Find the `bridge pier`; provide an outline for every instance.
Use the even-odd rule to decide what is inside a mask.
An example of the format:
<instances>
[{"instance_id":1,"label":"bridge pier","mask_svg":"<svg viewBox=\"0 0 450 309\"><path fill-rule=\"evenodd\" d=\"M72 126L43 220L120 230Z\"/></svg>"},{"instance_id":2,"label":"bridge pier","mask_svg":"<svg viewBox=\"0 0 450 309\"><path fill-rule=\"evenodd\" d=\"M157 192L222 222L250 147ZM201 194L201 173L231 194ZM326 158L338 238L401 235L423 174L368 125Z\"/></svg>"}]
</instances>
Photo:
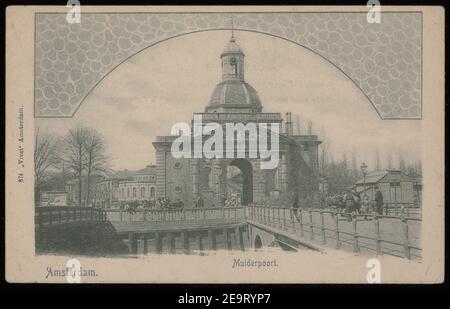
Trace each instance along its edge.
<instances>
[{"instance_id":1,"label":"bridge pier","mask_svg":"<svg viewBox=\"0 0 450 309\"><path fill-rule=\"evenodd\" d=\"M212 229L208 229L208 236L211 240L211 249L213 250L217 250L216 238L215 231Z\"/></svg>"},{"instance_id":2,"label":"bridge pier","mask_svg":"<svg viewBox=\"0 0 450 309\"><path fill-rule=\"evenodd\" d=\"M172 254L176 253L176 247L175 249L176 240L176 236L175 232L171 232L170 234L169 232L170 249L170 253Z\"/></svg>"},{"instance_id":3,"label":"bridge pier","mask_svg":"<svg viewBox=\"0 0 450 309\"><path fill-rule=\"evenodd\" d=\"M141 251L140 249L141 254L146 255L148 252L148 239L147 235L141 235L140 238L140 243Z\"/></svg>"},{"instance_id":4,"label":"bridge pier","mask_svg":"<svg viewBox=\"0 0 450 309\"><path fill-rule=\"evenodd\" d=\"M243 234L244 231L242 230L238 227L237 226L236 231L238 234L239 242L239 246L241 250L241 251L245 251L245 247L244 243Z\"/></svg>"},{"instance_id":5,"label":"bridge pier","mask_svg":"<svg viewBox=\"0 0 450 309\"><path fill-rule=\"evenodd\" d=\"M190 246L189 241L189 237L186 231L184 231L183 233L182 231L182 236L184 247L184 254L189 254L189 249L190 251L189 244Z\"/></svg>"},{"instance_id":6,"label":"bridge pier","mask_svg":"<svg viewBox=\"0 0 450 309\"><path fill-rule=\"evenodd\" d=\"M157 254L162 254L162 250L163 244L162 246L163 237L162 233L158 232L156 233L155 234L155 250Z\"/></svg>"},{"instance_id":7,"label":"bridge pier","mask_svg":"<svg viewBox=\"0 0 450 309\"><path fill-rule=\"evenodd\" d=\"M201 232L199 232L199 234L197 236L198 245L200 254L201 255L205 254L202 252L204 251L202 237Z\"/></svg>"},{"instance_id":8,"label":"bridge pier","mask_svg":"<svg viewBox=\"0 0 450 309\"><path fill-rule=\"evenodd\" d=\"M137 241L136 236L133 232L129 232L131 233L128 233L128 244L129 252L132 254L137 254Z\"/></svg>"}]
</instances>

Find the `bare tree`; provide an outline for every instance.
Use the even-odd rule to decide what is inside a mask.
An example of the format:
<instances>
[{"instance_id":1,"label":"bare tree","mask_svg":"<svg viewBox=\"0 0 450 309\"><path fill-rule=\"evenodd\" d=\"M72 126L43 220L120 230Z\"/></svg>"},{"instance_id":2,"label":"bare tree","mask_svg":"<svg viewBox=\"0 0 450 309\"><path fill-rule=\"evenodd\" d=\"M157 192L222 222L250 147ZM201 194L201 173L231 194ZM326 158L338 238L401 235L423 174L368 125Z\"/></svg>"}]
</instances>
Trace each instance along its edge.
<instances>
[{"instance_id":1,"label":"bare tree","mask_svg":"<svg viewBox=\"0 0 450 309\"><path fill-rule=\"evenodd\" d=\"M392 169L392 155L390 150L388 150L387 155L387 165L388 169Z\"/></svg>"},{"instance_id":2,"label":"bare tree","mask_svg":"<svg viewBox=\"0 0 450 309\"><path fill-rule=\"evenodd\" d=\"M85 168L86 162L86 151L84 146L86 138L88 134L88 130L82 127L77 127L69 130L64 139L63 152L59 157L64 161L66 166L71 170L78 181L78 202L80 206L82 202L82 174Z\"/></svg>"},{"instance_id":3,"label":"bare tree","mask_svg":"<svg viewBox=\"0 0 450 309\"><path fill-rule=\"evenodd\" d=\"M35 136L34 161L35 190L35 199L39 200L40 192L40 187L46 175L47 169L55 163L55 159L54 155L55 147L54 139L52 136L45 134L39 134L39 129L38 129Z\"/></svg>"},{"instance_id":4,"label":"bare tree","mask_svg":"<svg viewBox=\"0 0 450 309\"><path fill-rule=\"evenodd\" d=\"M107 166L108 158L105 154L105 145L104 140L100 134L94 129L87 129L85 138L83 146L85 151L86 159L86 170L87 174L86 191L86 199L85 204L89 203L90 197L90 191L91 177L93 172L101 172L103 173L107 171Z\"/></svg>"},{"instance_id":5,"label":"bare tree","mask_svg":"<svg viewBox=\"0 0 450 309\"><path fill-rule=\"evenodd\" d=\"M405 172L406 170L406 162L404 158L403 153L400 149L398 152L398 167L401 171Z\"/></svg>"},{"instance_id":6,"label":"bare tree","mask_svg":"<svg viewBox=\"0 0 450 309\"><path fill-rule=\"evenodd\" d=\"M351 155L351 176L353 179L353 181L356 181L359 175L358 172L358 166L356 156L356 152L354 148L352 148Z\"/></svg>"}]
</instances>

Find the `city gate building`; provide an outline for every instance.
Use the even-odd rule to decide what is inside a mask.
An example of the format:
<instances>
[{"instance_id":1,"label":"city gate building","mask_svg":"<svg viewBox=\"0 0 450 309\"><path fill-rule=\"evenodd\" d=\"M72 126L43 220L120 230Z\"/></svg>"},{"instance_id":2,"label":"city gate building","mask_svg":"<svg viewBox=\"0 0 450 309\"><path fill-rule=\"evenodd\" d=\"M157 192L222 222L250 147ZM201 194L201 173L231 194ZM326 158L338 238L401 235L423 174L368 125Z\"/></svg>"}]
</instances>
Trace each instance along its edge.
<instances>
[{"instance_id":1,"label":"city gate building","mask_svg":"<svg viewBox=\"0 0 450 309\"><path fill-rule=\"evenodd\" d=\"M175 158L171 152L172 143L179 136L158 136L153 143L156 153L156 196L168 198L173 201L183 201L184 207L193 207L197 198L201 197L204 201L205 206L223 206L231 194L236 194L236 187L242 187L238 192L241 204L263 204L271 201L279 205L291 203L294 192L298 194L301 206L311 205L317 198L319 177L318 158L318 147L320 143L316 135L294 135L291 112L283 120L280 113L263 113L263 106L256 90L244 79L245 55L233 35L220 56L222 67L222 80L217 84L203 113L194 113L194 116L202 116L203 123L216 123L223 126L228 123L255 123L280 124L279 139L279 162L275 169L261 169L261 158L249 156L248 150L243 158L227 158L225 154L220 158ZM249 135L245 136L245 144L249 146ZM240 180L235 180L240 176Z\"/></svg>"}]
</instances>

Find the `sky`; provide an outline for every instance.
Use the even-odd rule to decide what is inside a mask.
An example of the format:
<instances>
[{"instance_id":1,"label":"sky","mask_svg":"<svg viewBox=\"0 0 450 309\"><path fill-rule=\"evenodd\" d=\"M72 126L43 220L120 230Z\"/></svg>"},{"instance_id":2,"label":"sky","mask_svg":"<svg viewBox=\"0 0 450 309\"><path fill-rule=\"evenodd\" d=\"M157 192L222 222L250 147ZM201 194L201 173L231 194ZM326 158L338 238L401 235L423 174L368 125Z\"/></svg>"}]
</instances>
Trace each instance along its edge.
<instances>
[{"instance_id":1,"label":"sky","mask_svg":"<svg viewBox=\"0 0 450 309\"><path fill-rule=\"evenodd\" d=\"M220 55L230 37L229 31L209 31L182 36L168 40L140 52L116 68L91 92L72 119L36 119L36 125L40 131L62 136L72 127L80 125L95 128L105 139L111 160L111 167L118 170L124 169L135 170L155 162L155 154L152 142L157 135L170 135L170 128L177 122L190 122L193 112L203 112L215 86L221 79ZM359 164L365 162L373 169L376 150L379 149L381 160L385 162L389 151L395 162L399 153L409 162L420 159L421 122L417 120L381 120L374 108L357 86L333 65L317 55L291 42L261 34L235 30L237 42L245 52L245 80L255 88L262 102L264 112L281 112L283 117L287 111L292 112L294 120L299 119L301 135L307 133L308 121L312 121L312 133L325 140L329 152L335 160L342 159L345 153L349 158L353 151ZM299 131L294 123L294 133Z\"/></svg>"}]
</instances>

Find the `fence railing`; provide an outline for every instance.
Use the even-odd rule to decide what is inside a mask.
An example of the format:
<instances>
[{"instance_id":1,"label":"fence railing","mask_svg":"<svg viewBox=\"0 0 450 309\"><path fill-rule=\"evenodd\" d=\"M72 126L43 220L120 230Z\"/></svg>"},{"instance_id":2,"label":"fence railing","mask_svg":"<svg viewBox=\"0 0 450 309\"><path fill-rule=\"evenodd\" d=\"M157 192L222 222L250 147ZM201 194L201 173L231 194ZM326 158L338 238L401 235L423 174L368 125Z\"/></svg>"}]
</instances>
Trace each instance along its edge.
<instances>
[{"instance_id":1,"label":"fence railing","mask_svg":"<svg viewBox=\"0 0 450 309\"><path fill-rule=\"evenodd\" d=\"M229 219L240 219L245 220L245 211L243 207L226 207L222 208L188 208L164 210L151 210L141 209L133 211L116 209L110 210L112 209L105 210L107 220L115 222L120 221L146 221L150 222L173 221L200 220Z\"/></svg>"},{"instance_id":2,"label":"fence railing","mask_svg":"<svg viewBox=\"0 0 450 309\"><path fill-rule=\"evenodd\" d=\"M347 216L331 210L308 209L308 210L288 208L274 208L253 206L247 208L246 213L247 220L278 229L282 231L287 231L291 234L296 234L300 237L308 237L312 241L320 241L324 246L332 240L337 250L344 244L352 246L355 253L359 253L362 247L377 254L389 254L408 258L421 256L421 249L417 243L419 241L410 235L411 224L420 223L422 219L403 216L394 216L371 214L355 214Z\"/></svg>"},{"instance_id":3,"label":"fence railing","mask_svg":"<svg viewBox=\"0 0 450 309\"><path fill-rule=\"evenodd\" d=\"M383 213L386 215L396 216L417 217L421 217L422 213L422 208L415 203L398 202L395 202L391 203L385 203L383 207Z\"/></svg>"},{"instance_id":4,"label":"fence railing","mask_svg":"<svg viewBox=\"0 0 450 309\"><path fill-rule=\"evenodd\" d=\"M71 223L76 223L102 221L106 220L105 212L101 209L92 207L84 207L62 206L45 206L43 207L35 207L35 227L53 226Z\"/></svg>"}]
</instances>

